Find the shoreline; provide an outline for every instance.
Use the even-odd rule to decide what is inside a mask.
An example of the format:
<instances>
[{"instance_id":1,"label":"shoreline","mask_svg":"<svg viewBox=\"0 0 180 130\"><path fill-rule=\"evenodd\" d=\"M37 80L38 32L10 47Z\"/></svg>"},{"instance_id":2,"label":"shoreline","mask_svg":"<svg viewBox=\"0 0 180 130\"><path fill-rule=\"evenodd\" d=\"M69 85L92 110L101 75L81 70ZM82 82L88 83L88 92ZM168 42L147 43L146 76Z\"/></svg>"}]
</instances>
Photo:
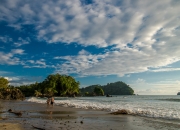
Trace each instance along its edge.
<instances>
[{"instance_id":1,"label":"shoreline","mask_svg":"<svg viewBox=\"0 0 180 130\"><path fill-rule=\"evenodd\" d=\"M59 106L48 106L45 104L36 103L24 101L8 101L0 100L1 105L0 108L0 129L4 130L6 127L6 130L13 128L15 130L30 130L34 129L32 125L36 127L42 128L46 130L62 129L77 130L96 130L100 129L107 130L146 130L155 130L160 129L164 130L169 129L176 130L180 128L180 123L172 123L171 121L167 121L159 119L150 118L130 115L113 115L108 112L98 110L94 110L74 108ZM14 111L18 111L22 112L22 116L20 117L12 113L7 112L10 108Z\"/></svg>"}]
</instances>

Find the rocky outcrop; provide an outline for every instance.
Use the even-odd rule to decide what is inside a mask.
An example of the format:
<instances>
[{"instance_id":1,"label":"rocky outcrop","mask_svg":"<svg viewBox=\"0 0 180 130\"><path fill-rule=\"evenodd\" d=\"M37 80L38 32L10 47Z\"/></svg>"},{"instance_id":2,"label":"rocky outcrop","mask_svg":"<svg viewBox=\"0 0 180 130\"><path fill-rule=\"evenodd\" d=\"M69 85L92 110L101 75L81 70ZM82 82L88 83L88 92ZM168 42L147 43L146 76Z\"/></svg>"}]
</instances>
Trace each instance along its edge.
<instances>
[{"instance_id":1,"label":"rocky outcrop","mask_svg":"<svg viewBox=\"0 0 180 130\"><path fill-rule=\"evenodd\" d=\"M107 94L106 97L112 97L112 95Z\"/></svg>"},{"instance_id":2,"label":"rocky outcrop","mask_svg":"<svg viewBox=\"0 0 180 130\"><path fill-rule=\"evenodd\" d=\"M25 98L24 94L18 89L14 88L9 89L9 88L5 89L1 89L0 92L0 99L9 100L24 100Z\"/></svg>"},{"instance_id":3,"label":"rocky outcrop","mask_svg":"<svg viewBox=\"0 0 180 130\"><path fill-rule=\"evenodd\" d=\"M180 95L180 92L178 92L177 95Z\"/></svg>"},{"instance_id":4,"label":"rocky outcrop","mask_svg":"<svg viewBox=\"0 0 180 130\"><path fill-rule=\"evenodd\" d=\"M123 110L119 110L115 112L110 113L110 114L117 115L124 114L128 114L129 113L128 110L122 109Z\"/></svg>"}]
</instances>

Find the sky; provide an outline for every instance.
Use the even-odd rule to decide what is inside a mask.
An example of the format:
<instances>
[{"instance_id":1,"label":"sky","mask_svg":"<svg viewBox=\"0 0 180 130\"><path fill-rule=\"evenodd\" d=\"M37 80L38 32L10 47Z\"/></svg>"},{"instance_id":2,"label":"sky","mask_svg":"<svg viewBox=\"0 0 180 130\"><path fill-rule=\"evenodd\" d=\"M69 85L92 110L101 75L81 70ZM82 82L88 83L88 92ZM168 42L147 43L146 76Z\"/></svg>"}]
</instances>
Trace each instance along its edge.
<instances>
[{"instance_id":1,"label":"sky","mask_svg":"<svg viewBox=\"0 0 180 130\"><path fill-rule=\"evenodd\" d=\"M38 82L42 82L48 75L57 73L61 74L70 75L80 82L80 87L84 87L96 84L105 85L112 82L121 81L125 82L133 88L136 94L143 95L176 95L180 88L180 0L91 0L0 0L0 76L7 78L11 84L16 86Z\"/></svg>"}]
</instances>

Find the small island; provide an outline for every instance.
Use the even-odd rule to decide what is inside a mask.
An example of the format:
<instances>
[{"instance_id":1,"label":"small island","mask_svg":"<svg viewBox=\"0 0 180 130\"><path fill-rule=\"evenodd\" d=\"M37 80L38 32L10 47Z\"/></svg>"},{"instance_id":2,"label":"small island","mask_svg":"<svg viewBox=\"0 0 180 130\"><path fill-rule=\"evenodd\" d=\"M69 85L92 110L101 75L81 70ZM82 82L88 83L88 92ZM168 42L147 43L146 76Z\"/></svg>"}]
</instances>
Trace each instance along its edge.
<instances>
[{"instance_id":1,"label":"small island","mask_svg":"<svg viewBox=\"0 0 180 130\"><path fill-rule=\"evenodd\" d=\"M180 95L180 92L178 92L177 95Z\"/></svg>"},{"instance_id":2,"label":"small island","mask_svg":"<svg viewBox=\"0 0 180 130\"><path fill-rule=\"evenodd\" d=\"M100 96L106 95L106 97L113 97L110 95L134 95L134 91L130 86L125 83L121 81L117 81L119 82L109 83L106 85L100 86L102 85L93 85L83 88L80 89L81 94L85 96ZM96 89L99 88L99 93L98 93L94 90ZM103 92L103 95L102 94Z\"/></svg>"}]
</instances>

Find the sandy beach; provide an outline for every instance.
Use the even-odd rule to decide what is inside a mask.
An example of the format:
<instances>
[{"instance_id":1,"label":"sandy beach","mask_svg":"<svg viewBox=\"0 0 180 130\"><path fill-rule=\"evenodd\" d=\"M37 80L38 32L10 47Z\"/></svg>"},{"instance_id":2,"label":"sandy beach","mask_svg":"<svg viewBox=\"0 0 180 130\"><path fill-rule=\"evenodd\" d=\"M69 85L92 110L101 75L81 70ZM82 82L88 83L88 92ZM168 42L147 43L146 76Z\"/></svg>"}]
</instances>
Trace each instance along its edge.
<instances>
[{"instance_id":1,"label":"sandy beach","mask_svg":"<svg viewBox=\"0 0 180 130\"><path fill-rule=\"evenodd\" d=\"M178 122L173 122L166 120L156 119L137 116L129 115L113 115L109 113L111 112L92 110L88 110L73 108L58 106L48 106L45 104L34 103L23 101L6 101L0 100L0 130L30 130L37 129L34 127L41 128L47 130L160 130L177 130L180 128L180 124ZM23 116L18 116L12 113L7 112L10 108L12 111L21 112Z\"/></svg>"}]
</instances>

